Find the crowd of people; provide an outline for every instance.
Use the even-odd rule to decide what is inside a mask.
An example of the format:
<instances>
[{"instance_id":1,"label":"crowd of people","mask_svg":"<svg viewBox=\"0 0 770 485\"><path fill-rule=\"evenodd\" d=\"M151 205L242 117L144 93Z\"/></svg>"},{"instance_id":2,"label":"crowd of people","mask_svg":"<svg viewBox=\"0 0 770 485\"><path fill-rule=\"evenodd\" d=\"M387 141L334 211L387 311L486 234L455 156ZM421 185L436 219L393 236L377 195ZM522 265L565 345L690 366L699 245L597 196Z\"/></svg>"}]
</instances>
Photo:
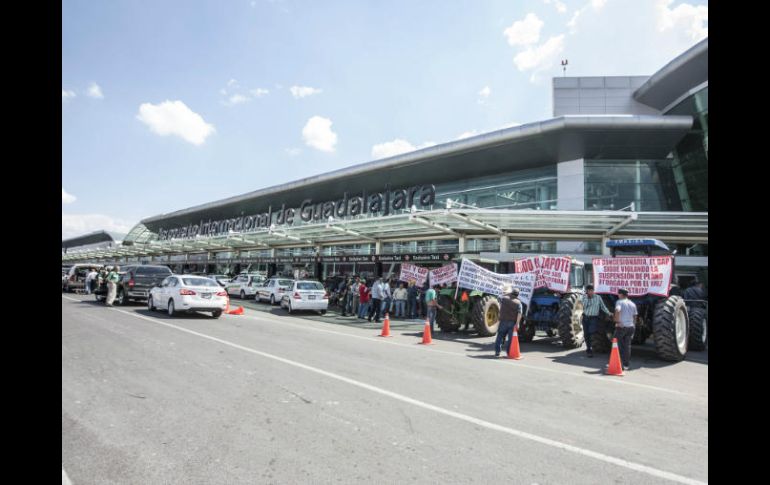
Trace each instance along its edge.
<instances>
[{"instance_id":1,"label":"crowd of people","mask_svg":"<svg viewBox=\"0 0 770 485\"><path fill-rule=\"evenodd\" d=\"M438 307L437 298L438 287L432 289L427 281L422 286L418 286L414 280L407 282L399 281L392 277L379 277L369 282L359 276L355 276L327 282L327 292L336 294L338 303L341 309L341 316L350 316L377 322L388 312L390 318L408 319L425 318L431 318L431 324L435 323L435 308Z\"/></svg>"}]
</instances>

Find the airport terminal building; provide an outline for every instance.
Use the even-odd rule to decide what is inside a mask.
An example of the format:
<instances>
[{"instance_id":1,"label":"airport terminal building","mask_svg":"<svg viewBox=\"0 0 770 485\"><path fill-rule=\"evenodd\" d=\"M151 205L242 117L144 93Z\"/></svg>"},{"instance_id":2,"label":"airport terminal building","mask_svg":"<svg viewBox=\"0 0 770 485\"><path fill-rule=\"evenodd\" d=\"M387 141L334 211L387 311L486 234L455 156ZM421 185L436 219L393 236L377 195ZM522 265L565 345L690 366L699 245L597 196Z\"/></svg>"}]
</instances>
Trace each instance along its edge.
<instances>
[{"instance_id":1,"label":"airport terminal building","mask_svg":"<svg viewBox=\"0 0 770 485\"><path fill-rule=\"evenodd\" d=\"M358 165L237 196L144 219L125 236L119 246L72 248L62 252L63 263L85 261L168 264L176 271L220 273L247 269L322 279L335 274L379 275L396 272L401 261L434 266L472 254L506 272L512 259L531 254L568 254L588 262L594 256L606 253L605 241L622 238L656 238L676 250L677 273L686 277L698 275L707 282L708 252L708 42L706 38L650 76L553 78L553 118L488 133Z\"/></svg>"}]
</instances>

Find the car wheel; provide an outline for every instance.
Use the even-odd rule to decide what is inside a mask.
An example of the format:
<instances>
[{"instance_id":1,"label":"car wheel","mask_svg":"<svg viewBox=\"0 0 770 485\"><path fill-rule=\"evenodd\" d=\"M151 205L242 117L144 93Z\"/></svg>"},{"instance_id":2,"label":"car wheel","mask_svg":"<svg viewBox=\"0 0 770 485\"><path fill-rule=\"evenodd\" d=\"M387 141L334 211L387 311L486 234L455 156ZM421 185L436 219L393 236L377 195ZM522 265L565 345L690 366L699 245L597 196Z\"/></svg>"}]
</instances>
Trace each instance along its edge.
<instances>
[{"instance_id":1,"label":"car wheel","mask_svg":"<svg viewBox=\"0 0 770 485\"><path fill-rule=\"evenodd\" d=\"M240 292L240 299L244 300L245 298L245 293L242 289Z\"/></svg>"},{"instance_id":2,"label":"car wheel","mask_svg":"<svg viewBox=\"0 0 770 485\"><path fill-rule=\"evenodd\" d=\"M175 312L174 304L174 300L172 299L170 299L168 303L168 315L170 316L174 316Z\"/></svg>"},{"instance_id":3,"label":"car wheel","mask_svg":"<svg viewBox=\"0 0 770 485\"><path fill-rule=\"evenodd\" d=\"M212 316L215 320L216 319L220 318L222 314L222 310L216 310L212 312Z\"/></svg>"},{"instance_id":4,"label":"car wheel","mask_svg":"<svg viewBox=\"0 0 770 485\"><path fill-rule=\"evenodd\" d=\"M156 309L153 303L153 299L152 296L149 296L148 299L148 310L152 312L153 311Z\"/></svg>"},{"instance_id":5,"label":"car wheel","mask_svg":"<svg viewBox=\"0 0 770 485\"><path fill-rule=\"evenodd\" d=\"M270 303L271 305L275 305L275 299L274 295L271 295L270 298Z\"/></svg>"},{"instance_id":6,"label":"car wheel","mask_svg":"<svg viewBox=\"0 0 770 485\"><path fill-rule=\"evenodd\" d=\"M319 311L320 315L325 315L327 312L327 310L321 310Z\"/></svg>"},{"instance_id":7,"label":"car wheel","mask_svg":"<svg viewBox=\"0 0 770 485\"><path fill-rule=\"evenodd\" d=\"M120 306L123 306L128 304L128 300L126 296L124 291L121 290L118 294L115 303Z\"/></svg>"}]
</instances>

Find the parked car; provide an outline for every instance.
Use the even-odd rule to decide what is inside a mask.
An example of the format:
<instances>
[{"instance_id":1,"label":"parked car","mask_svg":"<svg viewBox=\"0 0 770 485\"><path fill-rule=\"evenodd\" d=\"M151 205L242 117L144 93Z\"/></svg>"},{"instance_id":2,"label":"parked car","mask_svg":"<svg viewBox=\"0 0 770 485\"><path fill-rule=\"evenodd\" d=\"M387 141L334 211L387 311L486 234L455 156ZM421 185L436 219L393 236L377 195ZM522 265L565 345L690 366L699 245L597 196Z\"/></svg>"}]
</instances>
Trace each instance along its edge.
<instances>
[{"instance_id":1,"label":"parked car","mask_svg":"<svg viewBox=\"0 0 770 485\"><path fill-rule=\"evenodd\" d=\"M211 278L217 281L220 285L220 286L224 287L233 279L228 276L229 275L219 274L208 274L210 275L206 275L206 277Z\"/></svg>"},{"instance_id":2,"label":"parked car","mask_svg":"<svg viewBox=\"0 0 770 485\"><path fill-rule=\"evenodd\" d=\"M307 310L318 311L321 315L325 314L328 308L329 300L329 295L324 288L323 284L317 281L303 280L293 281L289 291L284 294L281 300L281 307L286 308L290 314L295 311L302 310Z\"/></svg>"},{"instance_id":3,"label":"parked car","mask_svg":"<svg viewBox=\"0 0 770 485\"><path fill-rule=\"evenodd\" d=\"M242 273L226 284L225 287L227 294L235 296L236 295L243 299L254 296L258 287L262 285L265 279L263 275L259 274L248 274Z\"/></svg>"},{"instance_id":4,"label":"parked car","mask_svg":"<svg viewBox=\"0 0 770 485\"><path fill-rule=\"evenodd\" d=\"M291 289L294 280L288 278L278 277L274 277L265 281L263 286L258 287L255 299L259 301L265 300L270 302L271 305L279 304L285 293Z\"/></svg>"},{"instance_id":5,"label":"parked car","mask_svg":"<svg viewBox=\"0 0 770 485\"><path fill-rule=\"evenodd\" d=\"M76 264L69 268L65 278L62 279L62 288L64 292L70 292L76 290L85 288L85 279L88 273L93 269L97 271L103 267L103 265L97 264Z\"/></svg>"},{"instance_id":6,"label":"parked car","mask_svg":"<svg viewBox=\"0 0 770 485\"><path fill-rule=\"evenodd\" d=\"M161 283L150 290L147 301L148 309L152 311L164 308L171 317L180 312L211 312L213 318L220 318L227 305L227 294L214 279L192 275L173 275L165 278Z\"/></svg>"},{"instance_id":7,"label":"parked car","mask_svg":"<svg viewBox=\"0 0 770 485\"><path fill-rule=\"evenodd\" d=\"M159 265L130 265L121 268L124 272L119 280L117 284L115 304L120 305L126 305L132 300L136 301L140 300L143 301L147 299L151 289L162 282L164 279L172 274L171 270L167 266Z\"/></svg>"}]
</instances>

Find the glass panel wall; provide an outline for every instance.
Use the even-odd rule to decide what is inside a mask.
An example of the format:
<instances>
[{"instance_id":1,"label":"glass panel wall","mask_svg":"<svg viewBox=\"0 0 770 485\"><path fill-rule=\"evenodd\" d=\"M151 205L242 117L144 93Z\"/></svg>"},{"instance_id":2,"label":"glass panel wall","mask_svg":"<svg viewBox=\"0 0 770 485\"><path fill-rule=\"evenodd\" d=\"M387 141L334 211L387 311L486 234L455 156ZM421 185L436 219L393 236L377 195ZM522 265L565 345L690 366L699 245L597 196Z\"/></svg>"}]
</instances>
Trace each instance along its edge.
<instances>
[{"instance_id":1,"label":"glass panel wall","mask_svg":"<svg viewBox=\"0 0 770 485\"><path fill-rule=\"evenodd\" d=\"M674 151L674 158L673 167L680 198L684 211L708 211L708 87L705 88L690 96L666 113L673 115L689 115L694 117L693 127L683 139L679 142Z\"/></svg>"},{"instance_id":2,"label":"glass panel wall","mask_svg":"<svg viewBox=\"0 0 770 485\"><path fill-rule=\"evenodd\" d=\"M585 210L618 210L628 207L632 202L636 211L682 211L682 206L674 178L671 160L585 160Z\"/></svg>"}]
</instances>

